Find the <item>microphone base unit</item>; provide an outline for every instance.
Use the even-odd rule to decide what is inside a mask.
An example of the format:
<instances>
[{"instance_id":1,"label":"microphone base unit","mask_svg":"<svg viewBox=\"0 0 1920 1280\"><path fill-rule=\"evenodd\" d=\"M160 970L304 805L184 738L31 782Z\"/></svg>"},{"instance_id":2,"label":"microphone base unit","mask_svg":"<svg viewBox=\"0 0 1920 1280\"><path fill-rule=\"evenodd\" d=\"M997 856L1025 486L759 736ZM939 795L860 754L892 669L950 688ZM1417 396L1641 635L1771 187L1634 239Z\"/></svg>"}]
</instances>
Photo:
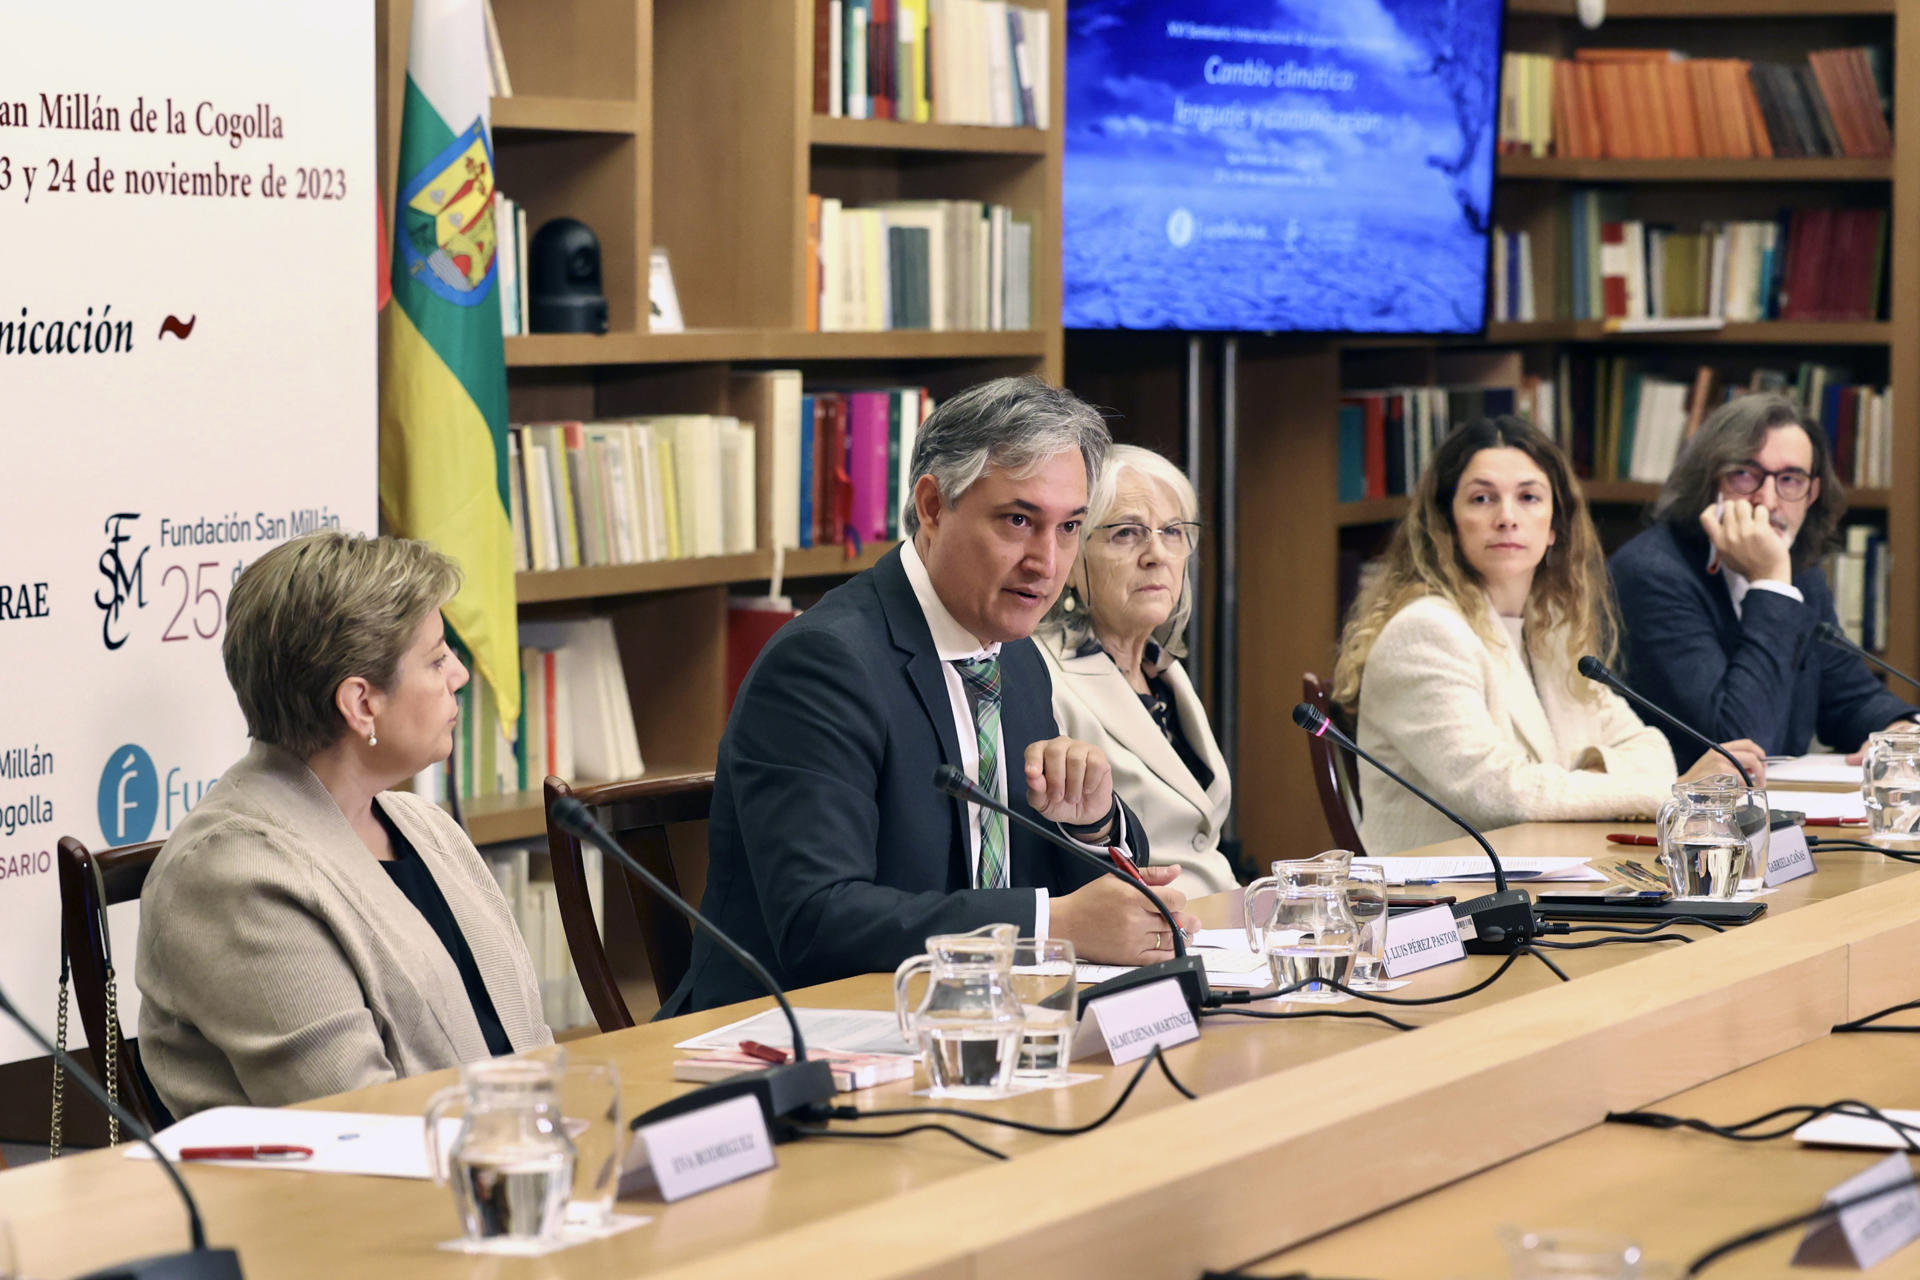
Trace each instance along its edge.
<instances>
[{"instance_id":1,"label":"microphone base unit","mask_svg":"<svg viewBox=\"0 0 1920 1280\"><path fill-rule=\"evenodd\" d=\"M1213 999L1202 957L1189 954L1131 970L1090 987L1080 993L1080 1009L1083 1017L1088 1006L1102 998L1141 988L1161 980L1171 978L1178 982L1183 997L1189 1008L1197 1017L1202 1009L1210 1006Z\"/></svg>"},{"instance_id":2,"label":"microphone base unit","mask_svg":"<svg viewBox=\"0 0 1920 1280\"><path fill-rule=\"evenodd\" d=\"M1545 932L1537 916L1530 896L1524 889L1509 889L1454 904L1451 909L1457 921L1472 920L1473 936L1464 941L1465 951L1476 954L1509 954L1518 945Z\"/></svg>"},{"instance_id":3,"label":"microphone base unit","mask_svg":"<svg viewBox=\"0 0 1920 1280\"><path fill-rule=\"evenodd\" d=\"M157 1256L113 1265L81 1275L77 1280L242 1280L242 1272L236 1250L227 1248L209 1248Z\"/></svg>"},{"instance_id":4,"label":"microphone base unit","mask_svg":"<svg viewBox=\"0 0 1920 1280\"><path fill-rule=\"evenodd\" d=\"M812 1107L829 1108L837 1091L831 1065L824 1060L812 1059L747 1072L708 1084L660 1104L635 1117L629 1124L632 1131L742 1096L751 1096L759 1103L769 1131L776 1144L796 1138L790 1118L808 1119L807 1113Z\"/></svg>"}]
</instances>

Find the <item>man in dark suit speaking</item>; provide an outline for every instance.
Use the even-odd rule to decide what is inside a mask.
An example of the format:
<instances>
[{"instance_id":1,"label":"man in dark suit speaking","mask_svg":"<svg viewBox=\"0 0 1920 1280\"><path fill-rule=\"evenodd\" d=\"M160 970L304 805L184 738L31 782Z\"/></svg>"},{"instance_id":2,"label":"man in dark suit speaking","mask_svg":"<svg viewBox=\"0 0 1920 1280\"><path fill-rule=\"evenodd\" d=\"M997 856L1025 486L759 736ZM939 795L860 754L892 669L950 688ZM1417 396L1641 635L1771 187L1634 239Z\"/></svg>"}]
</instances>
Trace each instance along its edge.
<instances>
[{"instance_id":1,"label":"man in dark suit speaking","mask_svg":"<svg viewBox=\"0 0 1920 1280\"><path fill-rule=\"evenodd\" d=\"M903 545L776 633L740 687L720 748L709 833L709 874L701 909L764 963L784 988L893 968L934 936L1009 921L1023 933L1067 937L1084 960L1139 965L1172 956L1165 924L1141 895L992 812L938 794L930 783L936 765L952 763L1011 806L1047 821L1093 849L1117 844L1144 865L1147 839L1113 792L1108 762L1098 748L1057 735L1044 660L1027 637L1058 596L1076 555L1090 487L1110 440L1101 416L1071 394L1031 378L982 383L940 405L915 438ZM696 935L689 974L662 1012L671 1015L763 995L750 976L703 935ZM1149 885L1165 885L1178 869L1141 866ZM1168 906L1178 912L1185 897L1169 889Z\"/></svg>"}]
</instances>

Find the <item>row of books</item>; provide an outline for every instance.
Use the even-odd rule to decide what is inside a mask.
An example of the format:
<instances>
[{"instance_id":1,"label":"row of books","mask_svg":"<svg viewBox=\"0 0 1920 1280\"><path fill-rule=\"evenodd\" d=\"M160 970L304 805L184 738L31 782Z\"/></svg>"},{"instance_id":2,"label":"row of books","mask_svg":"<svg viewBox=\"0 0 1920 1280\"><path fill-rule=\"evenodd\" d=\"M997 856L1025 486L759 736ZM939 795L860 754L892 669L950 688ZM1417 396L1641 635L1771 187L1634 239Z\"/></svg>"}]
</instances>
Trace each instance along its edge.
<instances>
[{"instance_id":1,"label":"row of books","mask_svg":"<svg viewBox=\"0 0 1920 1280\"><path fill-rule=\"evenodd\" d=\"M953 124L1048 128L1050 88L1050 36L1046 11L1000 0L814 0L813 112L820 115Z\"/></svg>"},{"instance_id":2,"label":"row of books","mask_svg":"<svg viewBox=\"0 0 1920 1280\"><path fill-rule=\"evenodd\" d=\"M1005 206L962 200L901 201L851 208L835 197L808 196L806 266L808 277L806 324L811 331L939 330L1026 330L1032 328L1033 224Z\"/></svg>"},{"instance_id":3,"label":"row of books","mask_svg":"<svg viewBox=\"0 0 1920 1280\"><path fill-rule=\"evenodd\" d=\"M451 794L470 798L538 791L548 775L599 782L640 776L644 768L623 667L611 621L605 617L521 624L518 680L521 685L521 716L511 727L501 724L492 687L477 669L456 696L460 714L452 766L436 765L415 779L414 790L440 803Z\"/></svg>"},{"instance_id":4,"label":"row of books","mask_svg":"<svg viewBox=\"0 0 1920 1280\"><path fill-rule=\"evenodd\" d=\"M620 421L514 425L509 427L509 481L516 570L541 570L644 562L750 551L756 546L756 434L754 426L727 415L659 415Z\"/></svg>"},{"instance_id":5,"label":"row of books","mask_svg":"<svg viewBox=\"0 0 1920 1280\"><path fill-rule=\"evenodd\" d=\"M497 274L496 285L500 298L504 336L516 336L531 332L528 308L529 287L527 261L528 234L525 208L495 189L494 198Z\"/></svg>"},{"instance_id":6,"label":"row of books","mask_svg":"<svg viewBox=\"0 0 1920 1280\"><path fill-rule=\"evenodd\" d=\"M1712 366L1700 366L1689 381L1678 379L1631 358L1562 354L1554 378L1528 374L1508 384L1453 386L1404 386L1346 394L1338 413L1338 500L1345 502L1407 494L1452 427L1480 417L1511 413L1530 419L1565 450L1578 476L1605 481L1664 482L1681 447L1712 409L1740 394L1774 390L1795 399L1824 433L1840 479L1851 487L1887 487L1892 479L1892 389L1860 383L1845 369L1807 361L1793 373L1759 368L1743 381L1726 382Z\"/></svg>"},{"instance_id":7,"label":"row of books","mask_svg":"<svg viewBox=\"0 0 1920 1280\"><path fill-rule=\"evenodd\" d=\"M1530 232L1496 227L1492 239L1491 320L1498 322L1532 322L1539 319L1534 274L1534 263Z\"/></svg>"},{"instance_id":8,"label":"row of books","mask_svg":"<svg viewBox=\"0 0 1920 1280\"><path fill-rule=\"evenodd\" d=\"M1822 565L1834 597L1835 610L1842 630L1857 644L1877 653L1886 651L1888 640L1887 605L1890 587L1890 557L1884 531L1873 525L1856 523L1844 527L1841 547L1825 557Z\"/></svg>"},{"instance_id":9,"label":"row of books","mask_svg":"<svg viewBox=\"0 0 1920 1280\"><path fill-rule=\"evenodd\" d=\"M1815 156L1890 157L1886 52L1876 46L1810 52L1803 66L1689 57L1676 50L1599 48L1579 49L1571 60L1521 52L1505 54L1498 142L1504 153L1586 158L1761 158Z\"/></svg>"},{"instance_id":10,"label":"row of books","mask_svg":"<svg viewBox=\"0 0 1920 1280\"><path fill-rule=\"evenodd\" d=\"M1757 368L1743 380L1727 380L1713 366L1698 366L1690 380L1682 380L1629 357L1567 356L1562 356L1554 395L1560 400L1556 419L1564 428L1553 432L1581 475L1603 480L1664 481L1680 448L1711 410L1741 394L1775 391L1794 399L1825 434L1838 475L1849 486L1884 487L1891 478L1891 389L1857 382L1846 369L1808 361L1793 371Z\"/></svg>"},{"instance_id":11,"label":"row of books","mask_svg":"<svg viewBox=\"0 0 1920 1280\"><path fill-rule=\"evenodd\" d=\"M546 1022L556 1030L596 1026L572 962L554 883L545 872L550 857L543 846L489 846L480 853L505 896L534 967ZM597 927L604 929L604 895L603 862L599 850L583 844L582 862Z\"/></svg>"},{"instance_id":12,"label":"row of books","mask_svg":"<svg viewBox=\"0 0 1920 1280\"><path fill-rule=\"evenodd\" d=\"M1707 222L1688 230L1643 220L1618 218L1610 196L1588 188L1570 195L1566 223L1568 243L1565 310L1573 319L1645 319L1706 316L1730 321L1791 320L1870 320L1880 315L1886 273L1888 218L1884 208L1818 208L1784 212L1774 221Z\"/></svg>"},{"instance_id":13,"label":"row of books","mask_svg":"<svg viewBox=\"0 0 1920 1280\"><path fill-rule=\"evenodd\" d=\"M1480 417L1519 413L1523 407L1514 386L1403 386L1349 393L1341 398L1338 414L1338 500L1344 502L1404 495L1411 491L1430 458L1454 427Z\"/></svg>"}]
</instances>

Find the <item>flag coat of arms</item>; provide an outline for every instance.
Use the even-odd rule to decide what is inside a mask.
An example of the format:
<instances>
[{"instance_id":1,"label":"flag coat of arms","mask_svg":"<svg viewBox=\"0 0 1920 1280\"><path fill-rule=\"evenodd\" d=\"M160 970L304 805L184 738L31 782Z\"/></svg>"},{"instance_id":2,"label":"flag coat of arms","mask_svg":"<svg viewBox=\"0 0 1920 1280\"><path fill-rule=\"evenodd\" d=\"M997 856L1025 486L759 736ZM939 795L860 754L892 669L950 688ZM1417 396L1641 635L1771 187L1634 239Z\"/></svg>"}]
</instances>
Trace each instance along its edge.
<instances>
[{"instance_id":1,"label":"flag coat of arms","mask_svg":"<svg viewBox=\"0 0 1920 1280\"><path fill-rule=\"evenodd\" d=\"M481 0L414 0L390 257L392 297L382 363L380 494L383 513L395 534L426 540L459 562L463 587L445 611L448 623L493 693L502 725L518 723L520 694L508 478L506 387L494 220L495 168L488 121L490 87Z\"/></svg>"}]
</instances>

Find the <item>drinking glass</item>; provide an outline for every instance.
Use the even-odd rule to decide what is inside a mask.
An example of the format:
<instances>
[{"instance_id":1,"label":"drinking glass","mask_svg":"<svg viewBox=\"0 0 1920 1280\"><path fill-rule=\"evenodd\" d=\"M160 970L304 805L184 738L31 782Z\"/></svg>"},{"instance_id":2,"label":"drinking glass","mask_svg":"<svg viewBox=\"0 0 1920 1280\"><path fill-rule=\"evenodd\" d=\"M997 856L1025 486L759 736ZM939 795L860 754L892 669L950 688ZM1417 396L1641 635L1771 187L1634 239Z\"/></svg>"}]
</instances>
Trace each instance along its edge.
<instances>
[{"instance_id":1,"label":"drinking glass","mask_svg":"<svg viewBox=\"0 0 1920 1280\"><path fill-rule=\"evenodd\" d=\"M1504 1226L1500 1233L1508 1255L1513 1280L1642 1280L1642 1251L1636 1243L1607 1233L1587 1230L1560 1230L1528 1231Z\"/></svg>"},{"instance_id":2,"label":"drinking glass","mask_svg":"<svg viewBox=\"0 0 1920 1280\"><path fill-rule=\"evenodd\" d=\"M1024 938L1016 940L1011 985L1022 1007L1024 1022L1015 1079L1038 1083L1060 1083L1066 1081L1077 1012L1076 956L1071 942L1057 938Z\"/></svg>"},{"instance_id":3,"label":"drinking glass","mask_svg":"<svg viewBox=\"0 0 1920 1280\"><path fill-rule=\"evenodd\" d=\"M567 1224L598 1228L607 1225L612 1216L617 1182L628 1136L622 1109L620 1077L612 1061L575 1059L565 1064L559 1085L562 1114L576 1150L571 1198L566 1213Z\"/></svg>"},{"instance_id":4,"label":"drinking glass","mask_svg":"<svg viewBox=\"0 0 1920 1280\"><path fill-rule=\"evenodd\" d=\"M1384 956L1387 916L1387 894L1383 868L1371 865L1354 865L1348 870L1346 886L1349 909L1360 931L1352 976L1346 985L1357 991L1380 991L1393 989L1395 984L1388 981L1384 969Z\"/></svg>"},{"instance_id":5,"label":"drinking glass","mask_svg":"<svg viewBox=\"0 0 1920 1280\"><path fill-rule=\"evenodd\" d=\"M1920 845L1920 728L1906 727L1870 734L1863 761L1863 794L1871 837L1878 842L1907 847Z\"/></svg>"}]
</instances>

